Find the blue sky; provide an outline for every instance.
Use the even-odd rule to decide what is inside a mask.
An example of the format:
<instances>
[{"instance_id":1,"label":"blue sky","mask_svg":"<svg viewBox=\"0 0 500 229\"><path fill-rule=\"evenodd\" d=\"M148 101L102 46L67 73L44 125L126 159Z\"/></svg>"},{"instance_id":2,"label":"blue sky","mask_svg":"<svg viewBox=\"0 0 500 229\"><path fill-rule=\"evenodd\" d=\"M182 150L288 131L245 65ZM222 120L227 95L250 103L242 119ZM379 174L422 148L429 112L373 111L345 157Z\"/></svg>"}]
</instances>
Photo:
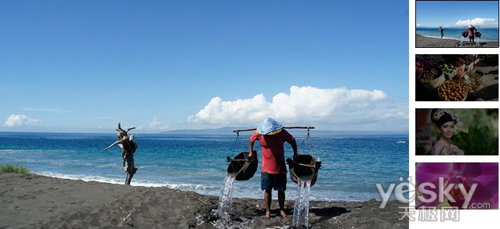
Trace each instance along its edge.
<instances>
[{"instance_id":1,"label":"blue sky","mask_svg":"<svg viewBox=\"0 0 500 229\"><path fill-rule=\"evenodd\" d=\"M408 131L408 1L141 1L21 1L3 0L0 9L0 123L0 131L113 132L119 120L125 126L137 126L139 132L152 133L175 129L214 128L228 126L256 126L265 116L274 117L285 124L316 125L318 129L335 130L373 130Z\"/></svg>"},{"instance_id":2,"label":"blue sky","mask_svg":"<svg viewBox=\"0 0 500 229\"><path fill-rule=\"evenodd\" d=\"M440 26L451 27L464 27L471 23L475 26L484 27L494 27L498 28L498 1L416 1L416 19L417 27L436 27Z\"/></svg>"}]
</instances>

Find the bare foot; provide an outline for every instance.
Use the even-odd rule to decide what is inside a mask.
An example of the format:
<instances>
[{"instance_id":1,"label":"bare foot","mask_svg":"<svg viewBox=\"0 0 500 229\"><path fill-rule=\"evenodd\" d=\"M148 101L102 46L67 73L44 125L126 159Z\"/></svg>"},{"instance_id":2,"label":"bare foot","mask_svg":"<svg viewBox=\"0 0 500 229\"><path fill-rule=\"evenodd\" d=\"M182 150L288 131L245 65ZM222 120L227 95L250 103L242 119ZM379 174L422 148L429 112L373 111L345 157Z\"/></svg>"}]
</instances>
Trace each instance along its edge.
<instances>
[{"instance_id":1,"label":"bare foot","mask_svg":"<svg viewBox=\"0 0 500 229\"><path fill-rule=\"evenodd\" d=\"M284 210L280 210L280 213L282 217L286 217L286 212L285 214Z\"/></svg>"},{"instance_id":2,"label":"bare foot","mask_svg":"<svg viewBox=\"0 0 500 229\"><path fill-rule=\"evenodd\" d=\"M270 211L266 211L266 213L265 218L270 219Z\"/></svg>"}]
</instances>

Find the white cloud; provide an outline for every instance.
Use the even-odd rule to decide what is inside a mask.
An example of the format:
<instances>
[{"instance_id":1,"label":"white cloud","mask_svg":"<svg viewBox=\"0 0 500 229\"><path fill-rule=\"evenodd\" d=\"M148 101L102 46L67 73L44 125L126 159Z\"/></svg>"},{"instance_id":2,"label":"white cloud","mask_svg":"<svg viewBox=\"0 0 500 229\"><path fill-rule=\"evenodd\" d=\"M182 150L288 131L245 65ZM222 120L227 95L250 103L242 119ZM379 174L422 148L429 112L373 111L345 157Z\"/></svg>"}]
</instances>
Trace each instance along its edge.
<instances>
[{"instance_id":1,"label":"white cloud","mask_svg":"<svg viewBox=\"0 0 500 229\"><path fill-rule=\"evenodd\" d=\"M479 26L486 27L496 27L498 26L498 22L494 19L482 18L476 18L474 19L460 20L456 22L456 26L467 26L471 24L475 26L476 27L481 27Z\"/></svg>"},{"instance_id":2,"label":"white cloud","mask_svg":"<svg viewBox=\"0 0 500 229\"><path fill-rule=\"evenodd\" d=\"M4 125L10 127L16 126L31 125L35 125L41 122L41 121L36 119L32 119L24 115L17 115L13 114L11 115L10 115Z\"/></svg>"},{"instance_id":3,"label":"white cloud","mask_svg":"<svg viewBox=\"0 0 500 229\"><path fill-rule=\"evenodd\" d=\"M255 126L267 117L273 117L286 125L295 124L309 125L313 123L330 128L348 128L352 130L376 130L377 126L381 128L392 122L405 126L393 128L405 131L408 127L407 101L397 102L389 101L385 92L378 90L368 91L370 90L338 88L322 89L309 86L305 87L291 86L289 94L281 93L275 95L270 102L261 94L256 95L252 98L229 101L224 101L219 97L215 97L202 109L195 115L189 116L188 121L192 124L211 127L248 125ZM363 126L355 126L362 123ZM404 120L398 122L394 120Z\"/></svg>"},{"instance_id":4,"label":"white cloud","mask_svg":"<svg viewBox=\"0 0 500 229\"><path fill-rule=\"evenodd\" d=\"M150 129L155 130L166 130L170 127L167 125L161 125L161 124L157 119L153 119L153 120L149 125ZM142 129L142 126L141 127Z\"/></svg>"},{"instance_id":5,"label":"white cloud","mask_svg":"<svg viewBox=\"0 0 500 229\"><path fill-rule=\"evenodd\" d=\"M149 127L150 125L150 128L154 129L155 128L159 125L159 121L158 123L157 119L155 119L150 123Z\"/></svg>"}]
</instances>

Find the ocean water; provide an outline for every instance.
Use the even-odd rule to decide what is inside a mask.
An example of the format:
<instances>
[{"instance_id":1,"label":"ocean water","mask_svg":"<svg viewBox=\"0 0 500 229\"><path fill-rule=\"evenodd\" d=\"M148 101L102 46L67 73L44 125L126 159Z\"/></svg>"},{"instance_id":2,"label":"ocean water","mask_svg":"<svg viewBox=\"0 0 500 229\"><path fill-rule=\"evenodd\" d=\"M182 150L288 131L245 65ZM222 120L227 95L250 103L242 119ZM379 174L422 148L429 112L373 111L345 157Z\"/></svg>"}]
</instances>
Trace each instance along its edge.
<instances>
[{"instance_id":1,"label":"ocean water","mask_svg":"<svg viewBox=\"0 0 500 229\"><path fill-rule=\"evenodd\" d=\"M408 176L408 135L327 135L315 136L313 131L311 137L316 157L321 157L322 165L316 184L311 188L310 200L355 201L364 201L373 198L381 200L374 183L382 183L384 187L388 187L389 183L398 183L398 178ZM135 163L138 170L132 181L132 185L166 187L189 191L194 191L201 194L218 196L225 177L228 164L226 160L227 155L233 157L242 151L248 150L248 135L241 136L237 139L232 135L157 135L135 134L138 147L135 157ZM121 149L117 146L107 151L101 150L117 140L115 134L25 133L12 133L0 132L0 163L9 163L27 166L32 171L37 174L54 177L123 184L126 175L122 166ZM262 198L263 193L260 189L260 167L255 176L248 181L234 181L233 197ZM288 179L287 190L287 199L293 199L298 189L296 184ZM292 157L291 147L285 143L285 158ZM312 154L309 145L303 144L302 153ZM297 142L300 146L304 136L296 135ZM260 145L257 141L255 147L260 155Z\"/></svg>"},{"instance_id":2,"label":"ocean water","mask_svg":"<svg viewBox=\"0 0 500 229\"><path fill-rule=\"evenodd\" d=\"M482 41L499 41L498 34L499 36L499 32L498 28L477 28L478 31L482 33L482 35L480 39ZM469 40L468 36L467 38L463 38L462 36L462 32L466 31L466 28L444 28L444 34L443 38L459 40L464 39L462 40L467 41ZM441 38L441 36L439 28L425 28L417 27L416 29L416 33L421 35L424 36L437 38Z\"/></svg>"}]
</instances>

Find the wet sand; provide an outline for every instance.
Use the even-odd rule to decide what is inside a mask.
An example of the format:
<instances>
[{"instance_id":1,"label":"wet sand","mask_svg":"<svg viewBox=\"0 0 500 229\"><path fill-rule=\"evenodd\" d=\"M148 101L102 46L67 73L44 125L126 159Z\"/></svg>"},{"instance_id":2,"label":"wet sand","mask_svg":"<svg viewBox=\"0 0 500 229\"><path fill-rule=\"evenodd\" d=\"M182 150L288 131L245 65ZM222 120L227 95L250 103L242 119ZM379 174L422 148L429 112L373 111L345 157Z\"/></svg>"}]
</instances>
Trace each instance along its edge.
<instances>
[{"instance_id":1,"label":"wet sand","mask_svg":"<svg viewBox=\"0 0 500 229\"><path fill-rule=\"evenodd\" d=\"M210 212L218 207L218 197L200 195L193 192L187 192L160 187L139 187L53 178L30 174L0 173L0 228L215 228L210 222L199 224L196 217ZM397 208L409 206L398 202L389 202L385 209L379 209L380 202L373 200L364 202L335 202L319 201L310 203L310 224L315 228L409 228L408 218L403 221L397 220L403 215L399 213L405 210ZM291 224L294 204L293 200L286 200L286 210L289 215L285 218L276 215L275 211L270 219L264 219L263 199L239 199L235 198L233 202L234 215L250 220L249 224L250 228L283 228ZM272 208L277 209L277 203L274 199Z\"/></svg>"},{"instance_id":2,"label":"wet sand","mask_svg":"<svg viewBox=\"0 0 500 229\"><path fill-rule=\"evenodd\" d=\"M471 46L467 45L469 41L469 39L468 38L463 41L464 46L460 46L460 41L452 39L445 39L435 38L425 37L417 34L416 37L416 48L458 48L456 47L465 48L475 48L475 46ZM480 44L479 48L497 48L499 47L499 43L498 41L494 42L488 42L480 41L479 44Z\"/></svg>"}]
</instances>

